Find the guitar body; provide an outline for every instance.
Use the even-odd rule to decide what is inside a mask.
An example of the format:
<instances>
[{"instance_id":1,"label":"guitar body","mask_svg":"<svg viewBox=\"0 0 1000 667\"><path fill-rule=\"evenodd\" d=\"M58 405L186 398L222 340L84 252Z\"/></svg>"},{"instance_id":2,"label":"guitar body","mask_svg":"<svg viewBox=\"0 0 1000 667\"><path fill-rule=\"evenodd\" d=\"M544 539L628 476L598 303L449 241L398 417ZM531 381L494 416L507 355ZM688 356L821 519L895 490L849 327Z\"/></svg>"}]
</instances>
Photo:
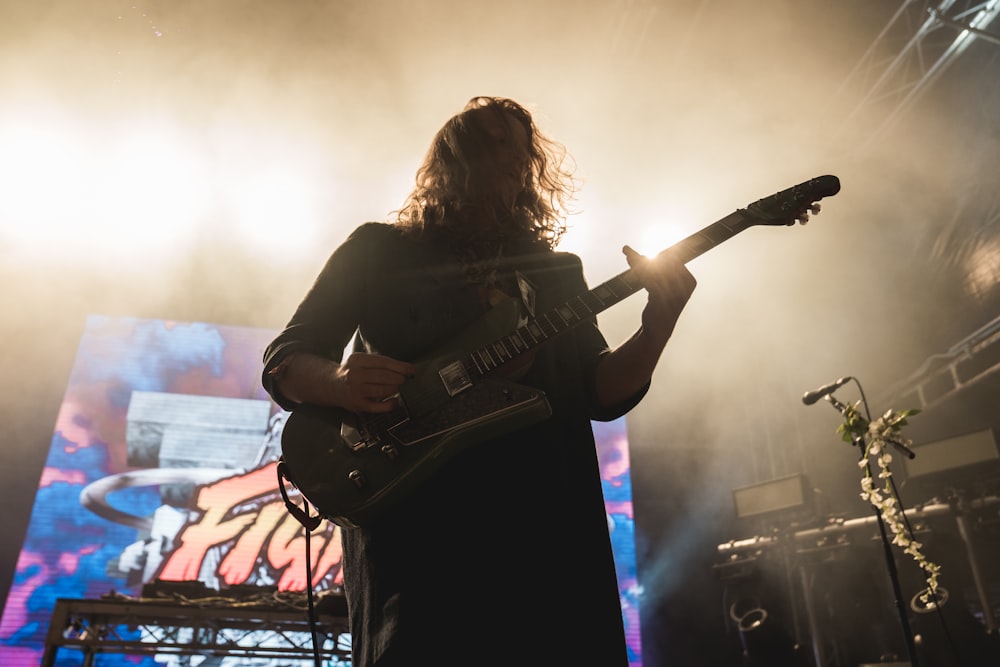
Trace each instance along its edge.
<instances>
[{"instance_id":1,"label":"guitar body","mask_svg":"<svg viewBox=\"0 0 1000 667\"><path fill-rule=\"evenodd\" d=\"M511 369L522 369L537 348L642 288L631 269L543 314L523 318L519 300L505 300L454 339L416 365L416 375L400 387L398 407L389 413L354 415L338 409L304 405L294 410L285 424L282 436L283 459L292 482L324 517L342 526L360 526L374 521L456 455L483 440L501 435L550 417L551 409L543 392L511 382ZM818 213L818 200L838 193L840 180L827 174L804 182L741 208L667 249L685 262L752 226L787 226L808 221L809 212Z\"/></svg>"},{"instance_id":2,"label":"guitar body","mask_svg":"<svg viewBox=\"0 0 1000 667\"><path fill-rule=\"evenodd\" d=\"M344 421L350 414L338 409L307 406L296 408L285 424L282 439L283 457L293 482L321 515L339 525L350 527L370 523L429 477L446 462L471 445L547 418L551 410L544 393L501 379L489 379L475 385L419 419L411 419L402 408L390 413L396 422L381 432L371 432L368 438L354 439Z\"/></svg>"},{"instance_id":3,"label":"guitar body","mask_svg":"<svg viewBox=\"0 0 1000 667\"><path fill-rule=\"evenodd\" d=\"M547 418L552 412L544 393L497 375L482 379L452 394L440 376L443 369L516 326L520 308L516 299L505 300L449 342L451 349L434 351L427 361L418 362L415 376L399 388L403 405L388 413L355 415L341 409L304 405L293 410L282 431L282 453L292 481L319 513L336 524L351 527L371 522L425 480L443 464L474 443L510 432Z\"/></svg>"}]
</instances>

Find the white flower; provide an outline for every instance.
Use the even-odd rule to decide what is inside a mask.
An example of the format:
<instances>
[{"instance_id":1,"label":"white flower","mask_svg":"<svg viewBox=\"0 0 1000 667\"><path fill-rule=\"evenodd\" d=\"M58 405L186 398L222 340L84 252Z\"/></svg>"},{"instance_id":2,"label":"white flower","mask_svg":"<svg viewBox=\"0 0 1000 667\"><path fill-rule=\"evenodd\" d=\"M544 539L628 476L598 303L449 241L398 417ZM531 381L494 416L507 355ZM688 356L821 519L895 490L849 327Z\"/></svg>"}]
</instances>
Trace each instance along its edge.
<instances>
[{"instance_id":1,"label":"white flower","mask_svg":"<svg viewBox=\"0 0 1000 667\"><path fill-rule=\"evenodd\" d=\"M915 560L925 574L928 587L920 596L921 601L926 603L937 595L940 566L928 560L921 551L923 545L913 537L900 506L889 465L893 459L887 447L889 441L909 445L911 441L901 438L899 434L908 416L916 411L895 412L889 409L878 419L866 424L860 415L856 404L845 411L846 422L838 429L846 439L852 434L857 438L864 436L865 446L864 454L857 463L863 471L860 497L874 507L893 533L892 543L900 547ZM877 479L883 480L880 489L876 487L872 471L873 461L878 467Z\"/></svg>"}]
</instances>

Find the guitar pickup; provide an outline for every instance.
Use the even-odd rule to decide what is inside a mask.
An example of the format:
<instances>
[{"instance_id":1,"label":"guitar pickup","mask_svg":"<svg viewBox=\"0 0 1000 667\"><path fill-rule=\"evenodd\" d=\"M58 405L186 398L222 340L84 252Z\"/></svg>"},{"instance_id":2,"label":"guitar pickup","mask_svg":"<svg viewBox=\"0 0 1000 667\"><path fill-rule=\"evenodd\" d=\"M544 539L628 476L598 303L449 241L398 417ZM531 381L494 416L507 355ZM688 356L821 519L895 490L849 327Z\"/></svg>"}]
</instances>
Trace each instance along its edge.
<instances>
[{"instance_id":1,"label":"guitar pickup","mask_svg":"<svg viewBox=\"0 0 1000 667\"><path fill-rule=\"evenodd\" d=\"M341 424L340 435L345 444L353 451L359 451L364 448L367 444L360 431L356 428L345 422Z\"/></svg>"},{"instance_id":2,"label":"guitar pickup","mask_svg":"<svg viewBox=\"0 0 1000 667\"><path fill-rule=\"evenodd\" d=\"M463 364L459 361L455 361L438 370L438 374L441 379L448 394L453 397L472 386L472 382Z\"/></svg>"}]
</instances>

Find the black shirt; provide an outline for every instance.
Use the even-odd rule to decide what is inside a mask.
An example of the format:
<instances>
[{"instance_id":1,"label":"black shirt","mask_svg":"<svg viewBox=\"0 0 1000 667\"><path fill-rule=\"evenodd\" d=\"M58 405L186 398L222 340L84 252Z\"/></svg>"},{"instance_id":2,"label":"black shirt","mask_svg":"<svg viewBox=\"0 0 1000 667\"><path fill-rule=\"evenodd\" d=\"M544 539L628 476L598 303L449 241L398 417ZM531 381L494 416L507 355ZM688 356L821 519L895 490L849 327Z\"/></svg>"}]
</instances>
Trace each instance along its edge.
<instances>
[{"instance_id":1,"label":"black shirt","mask_svg":"<svg viewBox=\"0 0 1000 667\"><path fill-rule=\"evenodd\" d=\"M642 399L645 389L627 402L609 409L599 407L594 388L595 367L609 347L594 321L588 321L538 349L518 383L542 390L553 411L548 419L478 443L451 459L378 523L342 530L345 591L351 616L354 667L381 665L628 665L624 630L591 420L614 420ZM265 351L264 385L278 404L287 409L296 407L276 391L269 372L294 350L305 350L339 360L356 331L355 347L418 363L432 350L445 348L484 314L483 285L469 281L470 273L446 246L404 235L399 227L381 223L361 225L333 254L286 327ZM510 288L515 269L536 288L536 313L543 313L587 290L580 259L568 253L537 251L503 257L495 265L496 286Z\"/></svg>"}]
</instances>

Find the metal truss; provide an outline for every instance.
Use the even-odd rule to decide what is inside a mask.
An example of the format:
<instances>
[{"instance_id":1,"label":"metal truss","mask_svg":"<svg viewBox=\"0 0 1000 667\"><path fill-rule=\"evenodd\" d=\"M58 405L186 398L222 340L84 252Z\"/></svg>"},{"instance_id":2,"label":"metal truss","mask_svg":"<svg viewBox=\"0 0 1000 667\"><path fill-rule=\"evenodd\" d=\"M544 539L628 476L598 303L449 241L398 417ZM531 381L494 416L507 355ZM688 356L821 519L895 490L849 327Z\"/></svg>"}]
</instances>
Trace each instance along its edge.
<instances>
[{"instance_id":1,"label":"metal truss","mask_svg":"<svg viewBox=\"0 0 1000 667\"><path fill-rule=\"evenodd\" d=\"M978 38L1000 45L1000 36L985 30L1000 11L1000 0L977 1L971 0L944 0L934 3L923 0L905 0L863 56L841 88L840 95L850 94L860 99L858 106L848 116L843 125L851 127L852 134L865 127L869 134L860 145L870 145L908 108L929 85ZM872 122L872 114L881 115L881 121Z\"/></svg>"},{"instance_id":2,"label":"metal truss","mask_svg":"<svg viewBox=\"0 0 1000 667\"><path fill-rule=\"evenodd\" d=\"M314 636L320 658L327 664L349 663L352 654L347 617L318 615L316 628L311 628L306 612L298 609L281 610L241 607L235 600L233 606L201 606L158 601L105 599L97 600L58 599L55 605L47 635L42 667L53 667L60 649L82 651L84 667L92 666L95 654L110 653L139 656L204 656L219 659L227 656L268 659L277 664L288 664L289 659L309 661L315 657Z\"/></svg>"},{"instance_id":3,"label":"metal truss","mask_svg":"<svg viewBox=\"0 0 1000 667\"><path fill-rule=\"evenodd\" d=\"M840 89L838 98L859 100L841 125L840 132L852 139L838 144L855 146L861 151L870 149L893 123L902 116L928 87L978 39L1000 46L1000 35L988 29L1000 12L1000 0L938 0L904 0L887 24L862 57ZM996 379L1000 373L1000 322L998 318L965 338L943 354L932 355L918 371L896 384L891 393L894 400L904 396L922 410L936 405L975 385L985 385L988 378ZM943 229L935 243L935 251L951 261L968 263L974 252L995 235L995 222L1000 203L994 182L968 183L950 226ZM982 119L969 119L974 122L995 123L995 95L985 93L978 96L985 108L981 110ZM972 202L985 201L982 213L970 209ZM980 286L977 296L985 298L985 288ZM993 162L995 155L988 155L985 159ZM991 145L983 142L984 151Z\"/></svg>"},{"instance_id":4,"label":"metal truss","mask_svg":"<svg viewBox=\"0 0 1000 667\"><path fill-rule=\"evenodd\" d=\"M997 317L953 346L944 353L933 355L914 373L897 384L889 393L892 401L906 400L908 405L925 410L955 396L961 391L1000 377L1000 317Z\"/></svg>"}]
</instances>

